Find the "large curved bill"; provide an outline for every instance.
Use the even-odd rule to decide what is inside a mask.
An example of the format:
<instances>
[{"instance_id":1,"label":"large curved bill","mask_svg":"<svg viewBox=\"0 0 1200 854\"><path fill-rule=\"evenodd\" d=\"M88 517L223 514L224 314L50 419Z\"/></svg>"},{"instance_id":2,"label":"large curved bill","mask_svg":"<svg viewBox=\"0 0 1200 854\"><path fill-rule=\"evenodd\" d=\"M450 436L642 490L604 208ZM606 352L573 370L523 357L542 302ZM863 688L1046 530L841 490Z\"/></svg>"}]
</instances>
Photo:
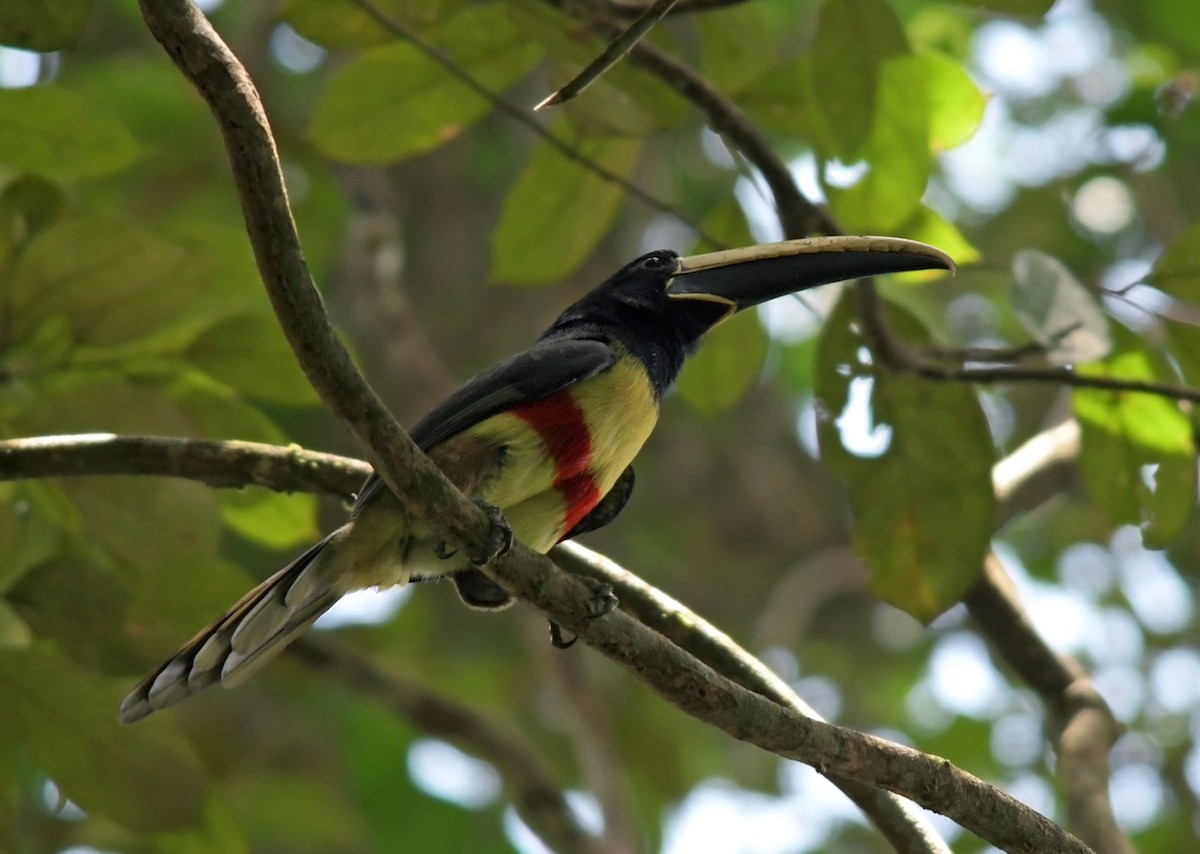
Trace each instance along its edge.
<instances>
[{"instance_id":1,"label":"large curved bill","mask_svg":"<svg viewBox=\"0 0 1200 854\"><path fill-rule=\"evenodd\" d=\"M703 300L728 304L735 312L787 294L834 282L890 273L932 269L955 271L954 261L945 253L927 244L900 238L861 236L835 236L786 241L678 258L676 274L667 286L667 296L679 299Z\"/></svg>"}]
</instances>

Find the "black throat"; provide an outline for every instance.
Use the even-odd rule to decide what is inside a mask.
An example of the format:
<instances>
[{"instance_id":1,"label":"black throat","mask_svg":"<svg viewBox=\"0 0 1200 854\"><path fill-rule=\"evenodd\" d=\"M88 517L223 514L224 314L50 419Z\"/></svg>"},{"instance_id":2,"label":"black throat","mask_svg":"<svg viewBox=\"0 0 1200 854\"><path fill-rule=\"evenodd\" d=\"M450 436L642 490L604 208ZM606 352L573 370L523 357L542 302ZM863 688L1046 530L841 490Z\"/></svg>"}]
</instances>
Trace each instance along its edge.
<instances>
[{"instance_id":1,"label":"black throat","mask_svg":"<svg viewBox=\"0 0 1200 854\"><path fill-rule=\"evenodd\" d=\"M560 340L564 338L589 338L616 345L642 364L657 399L661 399L675 382L686 358L696 349L703 335L723 312L723 308L708 303L665 300L659 311L651 311L610 301L605 305L576 306L564 313L543 336L541 340Z\"/></svg>"}]
</instances>

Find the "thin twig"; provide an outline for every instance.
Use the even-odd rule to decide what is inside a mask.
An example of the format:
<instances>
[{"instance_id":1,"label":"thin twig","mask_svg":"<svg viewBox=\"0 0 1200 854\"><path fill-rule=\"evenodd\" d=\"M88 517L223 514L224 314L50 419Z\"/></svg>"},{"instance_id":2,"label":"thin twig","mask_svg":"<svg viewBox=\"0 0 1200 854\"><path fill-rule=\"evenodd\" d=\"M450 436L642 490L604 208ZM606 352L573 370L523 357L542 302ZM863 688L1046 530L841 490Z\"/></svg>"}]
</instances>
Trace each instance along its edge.
<instances>
[{"instance_id":1,"label":"thin twig","mask_svg":"<svg viewBox=\"0 0 1200 854\"><path fill-rule=\"evenodd\" d=\"M533 108L535 112L564 102L576 97L620 60L669 12L678 0L653 0L628 27L609 42L604 51L567 83L550 94Z\"/></svg>"},{"instance_id":2,"label":"thin twig","mask_svg":"<svg viewBox=\"0 0 1200 854\"><path fill-rule=\"evenodd\" d=\"M281 492L309 492L349 498L372 469L359 460L308 450L252 442L200 440L150 436L118 436L111 434L84 434L0 440L0 480L88 475L146 475L179 477L201 482L213 487L240 487L254 485Z\"/></svg>"},{"instance_id":3,"label":"thin twig","mask_svg":"<svg viewBox=\"0 0 1200 854\"><path fill-rule=\"evenodd\" d=\"M678 4L673 7L668 14L672 16L688 15L742 4L752 0L679 0ZM623 17L631 17L641 14L648 4L637 0L604 0L605 8L612 14Z\"/></svg>"},{"instance_id":4,"label":"thin twig","mask_svg":"<svg viewBox=\"0 0 1200 854\"><path fill-rule=\"evenodd\" d=\"M584 154L531 117L526 109L516 106L486 86L466 70L448 53L427 41L418 33L400 21L384 13L368 0L348 0L389 33L408 42L441 66L452 76L492 105L496 109L532 132L558 153L604 180L622 188L629 195L651 208L674 217L696 233L701 240L715 248L725 248L721 242L673 206L648 193Z\"/></svg>"},{"instance_id":5,"label":"thin twig","mask_svg":"<svg viewBox=\"0 0 1200 854\"><path fill-rule=\"evenodd\" d=\"M948 367L923 363L906 366L918 375L932 380L955 381L987 385L999 383L1027 382L1056 384L1066 386L1151 394L1175 400L1200 402L1200 389L1145 380L1127 379L1082 374L1066 368L1004 366L975 368L959 367Z\"/></svg>"},{"instance_id":6,"label":"thin twig","mask_svg":"<svg viewBox=\"0 0 1200 854\"><path fill-rule=\"evenodd\" d=\"M714 130L727 138L729 144L759 170L772 193L785 238L799 238L819 233L836 234L825 211L807 199L799 190L786 163L778 155L767 140L753 125L738 106L709 84L707 80L687 65L652 46L642 42L633 46L629 53L630 60L678 92L701 110ZM605 38L615 38L622 30L617 26L604 20L584 19L584 23L594 32ZM564 0L544 0L567 14L579 11L577 6Z\"/></svg>"},{"instance_id":7,"label":"thin twig","mask_svg":"<svg viewBox=\"0 0 1200 854\"><path fill-rule=\"evenodd\" d=\"M741 110L690 67L651 45L640 43L630 51L630 60L655 75L702 109L714 130L726 138L734 148L760 171L774 198L776 210L786 238L800 238L818 234L837 234L836 230L826 211L806 198L799 190L788 166L777 154L767 139L761 135ZM607 28L603 25L592 25L603 33Z\"/></svg>"}]
</instances>

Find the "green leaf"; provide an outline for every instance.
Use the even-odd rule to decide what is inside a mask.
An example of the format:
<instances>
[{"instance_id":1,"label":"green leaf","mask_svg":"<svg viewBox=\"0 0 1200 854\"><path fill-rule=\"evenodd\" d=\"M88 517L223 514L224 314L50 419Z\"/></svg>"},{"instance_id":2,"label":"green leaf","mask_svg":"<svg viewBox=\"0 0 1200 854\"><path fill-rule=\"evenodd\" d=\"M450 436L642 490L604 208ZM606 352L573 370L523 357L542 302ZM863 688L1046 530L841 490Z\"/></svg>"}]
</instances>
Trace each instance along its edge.
<instances>
[{"instance_id":1,"label":"green leaf","mask_svg":"<svg viewBox=\"0 0 1200 854\"><path fill-rule=\"evenodd\" d=\"M616 215L624 189L583 168L543 142L536 150L505 200L498 225L493 233L491 279L523 285L541 285L560 281L579 267L608 230ZM642 140L616 137L594 137L581 140L576 146L580 152L621 178L631 175L643 146Z\"/></svg>"},{"instance_id":2,"label":"green leaf","mask_svg":"<svg viewBox=\"0 0 1200 854\"><path fill-rule=\"evenodd\" d=\"M1182 320L1173 320L1164 324L1165 343L1173 360L1185 381L1193 385L1200 385L1200 327Z\"/></svg>"},{"instance_id":3,"label":"green leaf","mask_svg":"<svg viewBox=\"0 0 1200 854\"><path fill-rule=\"evenodd\" d=\"M206 823L203 827L158 834L155 839L156 851L160 854L249 854L250 848L236 815L226 799L214 795L209 798Z\"/></svg>"},{"instance_id":4,"label":"green leaf","mask_svg":"<svg viewBox=\"0 0 1200 854\"><path fill-rule=\"evenodd\" d=\"M697 409L709 416L726 409L737 402L761 375L768 348L767 334L752 311L737 315L723 323L705 337L700 348L685 364L677 385L680 396Z\"/></svg>"},{"instance_id":5,"label":"green leaf","mask_svg":"<svg viewBox=\"0 0 1200 854\"><path fill-rule=\"evenodd\" d=\"M914 214L896 229L896 233L938 247L951 256L960 268L980 261L980 252L955 225L927 206L920 204ZM946 274L942 271L934 270L895 274L891 280L908 283L916 283L942 279Z\"/></svg>"},{"instance_id":6,"label":"green leaf","mask_svg":"<svg viewBox=\"0 0 1200 854\"><path fill-rule=\"evenodd\" d=\"M872 370L861 361L866 342L858 335L856 298L847 290L822 332L818 348L817 398L823 415L818 425L822 456L846 487L856 520L852 543L869 565L871 588L882 598L927 623L958 600L978 577L990 540L994 509L991 470L995 453L988 426L976 395L968 385L931 382L912 376L875 372L871 380L870 415L875 428L891 431L885 448L877 456L863 456L844 446L838 423L846 415L852 382L867 382ZM912 317L889 306L889 323L904 340L918 345L929 338Z\"/></svg>"},{"instance_id":7,"label":"green leaf","mask_svg":"<svg viewBox=\"0 0 1200 854\"><path fill-rule=\"evenodd\" d=\"M130 584L115 574L105 570L77 550L70 549L33 569L9 594L10 603L39 638L53 640L57 650L91 671L120 673L137 668L138 664L129 654L130 639L125 632L125 614L132 590Z\"/></svg>"},{"instance_id":8,"label":"green leaf","mask_svg":"<svg viewBox=\"0 0 1200 854\"><path fill-rule=\"evenodd\" d=\"M27 649L32 639L32 633L29 626L7 601L0 599L0 650Z\"/></svg>"},{"instance_id":9,"label":"green leaf","mask_svg":"<svg viewBox=\"0 0 1200 854\"><path fill-rule=\"evenodd\" d=\"M929 141L930 125L925 63L917 56L903 55L884 62L881 67L873 122L862 147L861 156L869 165L869 171L859 182L846 189L828 188L830 203L840 222L852 233L889 233L916 211L929 179L933 162Z\"/></svg>"},{"instance_id":10,"label":"green leaf","mask_svg":"<svg viewBox=\"0 0 1200 854\"><path fill-rule=\"evenodd\" d=\"M913 58L921 69L928 95L930 140L932 149L939 152L952 148L968 140L978 128L982 120L987 100L961 62L943 54L931 51L921 51Z\"/></svg>"},{"instance_id":11,"label":"green leaf","mask_svg":"<svg viewBox=\"0 0 1200 854\"><path fill-rule=\"evenodd\" d=\"M180 562L180 544L185 544L188 560L215 555L220 529L216 498L212 490L199 483L177 479L154 479L139 477L81 478L71 483L69 497L79 510L84 526L84 535L105 548L115 561L115 568L122 577L136 580L143 571L168 571Z\"/></svg>"},{"instance_id":12,"label":"green leaf","mask_svg":"<svg viewBox=\"0 0 1200 854\"><path fill-rule=\"evenodd\" d=\"M871 130L876 114L876 98L881 68L888 59L908 53L908 43L901 23L890 4L882 0L828 0L821 6L815 38L812 48L814 93L833 148L829 154L848 161L856 159Z\"/></svg>"},{"instance_id":13,"label":"green leaf","mask_svg":"<svg viewBox=\"0 0 1200 854\"><path fill-rule=\"evenodd\" d=\"M56 0L49 2L42 0L6 0L0 7L0 43L32 51L49 52L74 46L80 33L87 22L91 11L91 0Z\"/></svg>"},{"instance_id":14,"label":"green leaf","mask_svg":"<svg viewBox=\"0 0 1200 854\"><path fill-rule=\"evenodd\" d=\"M0 163L19 171L26 171L61 180L72 180L110 175L129 165L140 153L137 144L127 130L109 115L96 110L79 94L54 86L37 86L20 89L0 89Z\"/></svg>"},{"instance_id":15,"label":"green leaf","mask_svg":"<svg viewBox=\"0 0 1200 854\"><path fill-rule=\"evenodd\" d=\"M708 78L726 95L735 95L744 86L777 64L778 55L776 22L768 5L758 3L742 3L726 9L716 9L694 19L700 35L701 66ZM804 10L792 8L797 16L810 15L817 9L814 3L803 4L796 2L793 7L806 6Z\"/></svg>"},{"instance_id":16,"label":"green leaf","mask_svg":"<svg viewBox=\"0 0 1200 854\"><path fill-rule=\"evenodd\" d=\"M1076 387L1072 394L1073 408L1081 426L1081 467L1090 493L1115 522L1140 525L1148 547L1160 547L1184 526L1196 497L1196 451L1191 423L1176 402L1155 394ZM1129 333L1114 326L1118 347L1105 361L1076 368L1081 375L1152 381L1169 374L1165 365L1158 364L1141 340Z\"/></svg>"},{"instance_id":17,"label":"green leaf","mask_svg":"<svg viewBox=\"0 0 1200 854\"><path fill-rule=\"evenodd\" d=\"M1098 302L1058 259L1037 250L1023 248L1013 256L1011 296L1015 316L1036 342L1045 347L1048 360L1061 364L1092 361L1103 358L1111 349L1112 343L1107 316Z\"/></svg>"},{"instance_id":18,"label":"green leaf","mask_svg":"<svg viewBox=\"0 0 1200 854\"><path fill-rule=\"evenodd\" d=\"M29 486L24 485L14 490L11 500L8 496L0 496L0 543L4 543L4 559L0 564L0 594L5 593L23 577L32 567L53 555L60 547L60 532L51 519L27 498ZM43 490L51 488L42 485Z\"/></svg>"},{"instance_id":19,"label":"green leaf","mask_svg":"<svg viewBox=\"0 0 1200 854\"><path fill-rule=\"evenodd\" d=\"M273 317L259 313L235 315L217 323L199 335L185 351L185 359L215 378L250 396L293 405L310 405L317 402L316 394L299 368L295 356Z\"/></svg>"},{"instance_id":20,"label":"green leaf","mask_svg":"<svg viewBox=\"0 0 1200 854\"><path fill-rule=\"evenodd\" d=\"M188 262L187 251L131 223L114 218L78 217L61 221L38 235L17 264L7 304L10 335L17 341L33 335L41 324L56 318L66 318L73 344L100 346L126 342L157 329L167 319L184 311L194 299L189 291L171 286L174 276L183 272Z\"/></svg>"},{"instance_id":21,"label":"green leaf","mask_svg":"<svg viewBox=\"0 0 1200 854\"><path fill-rule=\"evenodd\" d=\"M346 49L373 47L395 41L397 37L364 11L350 3L331 3L326 0L287 0L280 16L305 38L327 48ZM371 5L385 16L403 23L407 27L422 30L437 23L464 4L464 0L379 0Z\"/></svg>"},{"instance_id":22,"label":"green leaf","mask_svg":"<svg viewBox=\"0 0 1200 854\"><path fill-rule=\"evenodd\" d=\"M63 216L67 206L65 195L57 185L37 176L23 175L9 182L0 193L0 277L4 277L20 251L33 237Z\"/></svg>"},{"instance_id":23,"label":"green leaf","mask_svg":"<svg viewBox=\"0 0 1200 854\"><path fill-rule=\"evenodd\" d=\"M240 814L242 822L261 849L269 847L283 851L358 850L363 851L372 849L363 817L349 801L340 781L314 779L296 776L293 771L291 776L264 779L260 777L238 779L231 787L231 802ZM404 773L397 761L396 774Z\"/></svg>"},{"instance_id":24,"label":"green leaf","mask_svg":"<svg viewBox=\"0 0 1200 854\"><path fill-rule=\"evenodd\" d=\"M60 657L51 653L0 651L0 690L6 698L0 706L0 726L15 733L64 794L86 810L107 817L128 828L139 831L169 830L194 825L203 820L204 780L195 758L178 743L154 736L149 728L127 729L118 724L115 713L120 691Z\"/></svg>"},{"instance_id":25,"label":"green leaf","mask_svg":"<svg viewBox=\"0 0 1200 854\"><path fill-rule=\"evenodd\" d=\"M407 42L386 45L360 55L337 73L319 101L309 133L316 146L331 157L351 163L384 163L432 149L449 141L487 113L492 106L415 47ZM449 53L462 68L497 93L527 73L541 57L541 50L511 19L502 4L466 9L433 30L429 39Z\"/></svg>"},{"instance_id":26,"label":"green leaf","mask_svg":"<svg viewBox=\"0 0 1200 854\"><path fill-rule=\"evenodd\" d=\"M1001 15L1019 17L1040 17L1047 13L1053 5L1054 0L947 0L952 4L965 6L973 10L984 10Z\"/></svg>"},{"instance_id":27,"label":"green leaf","mask_svg":"<svg viewBox=\"0 0 1200 854\"><path fill-rule=\"evenodd\" d=\"M250 404L233 390L203 373L188 369L172 379L166 390L171 399L188 416L190 428L187 434L201 438L226 439L230 438L279 444L287 441L286 435L264 412Z\"/></svg>"},{"instance_id":28,"label":"green leaf","mask_svg":"<svg viewBox=\"0 0 1200 854\"><path fill-rule=\"evenodd\" d=\"M1147 279L1149 283L1176 299L1200 307L1200 223L1189 229L1171 243L1160 255Z\"/></svg>"},{"instance_id":29,"label":"green leaf","mask_svg":"<svg viewBox=\"0 0 1200 854\"><path fill-rule=\"evenodd\" d=\"M285 495L264 489L249 488L241 490L221 492L221 512L224 522L244 536L269 547L283 549L316 539L318 535L316 524L317 498L311 495Z\"/></svg>"}]
</instances>

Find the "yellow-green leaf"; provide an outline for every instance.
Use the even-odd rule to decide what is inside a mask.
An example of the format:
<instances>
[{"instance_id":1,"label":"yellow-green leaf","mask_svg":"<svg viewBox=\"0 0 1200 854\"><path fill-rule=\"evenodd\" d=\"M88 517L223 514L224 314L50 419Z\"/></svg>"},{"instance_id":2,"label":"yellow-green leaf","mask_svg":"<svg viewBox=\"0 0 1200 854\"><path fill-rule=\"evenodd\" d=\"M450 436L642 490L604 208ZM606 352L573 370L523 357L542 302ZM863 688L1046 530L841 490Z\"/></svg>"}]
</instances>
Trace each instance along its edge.
<instances>
[{"instance_id":1,"label":"yellow-green leaf","mask_svg":"<svg viewBox=\"0 0 1200 854\"><path fill-rule=\"evenodd\" d=\"M753 312L745 312L722 324L706 336L699 350L685 364L677 385L680 396L700 411L710 415L730 407L740 399L761 374L767 353L767 335Z\"/></svg>"},{"instance_id":2,"label":"yellow-green leaf","mask_svg":"<svg viewBox=\"0 0 1200 854\"><path fill-rule=\"evenodd\" d=\"M932 51L921 51L913 57L923 72L928 99L930 140L932 149L939 152L952 148L966 141L974 134L982 120L987 100L961 62L946 55Z\"/></svg>"},{"instance_id":3,"label":"yellow-green leaf","mask_svg":"<svg viewBox=\"0 0 1200 854\"><path fill-rule=\"evenodd\" d=\"M1081 426L1081 467L1090 493L1116 522L1140 525L1148 545L1161 546L1184 526L1196 499L1196 450L1191 423L1175 401L1155 394L1097 388L1075 388L1072 395L1074 410ZM1153 381L1169 375L1165 366L1159 365L1140 339L1114 325L1117 348L1105 361L1077 368L1079 373L1090 376Z\"/></svg>"},{"instance_id":4,"label":"yellow-green leaf","mask_svg":"<svg viewBox=\"0 0 1200 854\"><path fill-rule=\"evenodd\" d=\"M221 496L221 512L223 520L232 528L248 538L273 548L290 548L317 538L316 520L317 500L313 495L286 495L259 488L247 488L240 490L222 491Z\"/></svg>"},{"instance_id":5,"label":"yellow-green leaf","mask_svg":"<svg viewBox=\"0 0 1200 854\"><path fill-rule=\"evenodd\" d=\"M876 112L876 95L881 67L889 58L908 53L908 43L901 23L891 5L883 0L826 0L819 13L817 30L812 49L814 94L834 149L829 154L847 160L857 159L861 147L870 133Z\"/></svg>"},{"instance_id":6,"label":"yellow-green leaf","mask_svg":"<svg viewBox=\"0 0 1200 854\"><path fill-rule=\"evenodd\" d=\"M202 773L194 757L180 744L157 736L149 729L122 728L115 716L121 688L104 682L58 655L41 651L0 651L0 691L6 699L0 706L0 726L14 732L64 795L89 812L103 815L128 828L139 831L167 830L195 825L202 821L205 793Z\"/></svg>"},{"instance_id":7,"label":"yellow-green leaf","mask_svg":"<svg viewBox=\"0 0 1200 854\"><path fill-rule=\"evenodd\" d=\"M929 103L924 63L915 55L902 55L886 61L881 65L873 122L862 148L861 155L869 170L857 183L846 189L829 188L830 203L841 224L852 233L890 233L913 214L919 205L931 172L933 160L929 142L930 132Z\"/></svg>"},{"instance_id":8,"label":"yellow-green leaf","mask_svg":"<svg viewBox=\"0 0 1200 854\"><path fill-rule=\"evenodd\" d=\"M274 319L263 313L235 315L215 324L200 334L186 349L185 356L190 362L213 377L250 396L290 404L314 404L318 398L297 364L296 358Z\"/></svg>"},{"instance_id":9,"label":"yellow-green leaf","mask_svg":"<svg viewBox=\"0 0 1200 854\"><path fill-rule=\"evenodd\" d=\"M27 171L62 180L100 177L122 170L139 155L139 147L127 130L110 115L96 110L80 95L56 86L36 86L20 89L0 89L0 163L14 170Z\"/></svg>"},{"instance_id":10,"label":"yellow-green leaf","mask_svg":"<svg viewBox=\"0 0 1200 854\"><path fill-rule=\"evenodd\" d=\"M309 133L315 144L329 156L348 162L367 163L389 162L438 147L462 132L492 109L490 103L408 42L389 44L363 53L339 71L319 100ZM467 8L430 32L429 39L453 57L456 63L495 92L502 90L531 70L541 56L541 50L499 5Z\"/></svg>"},{"instance_id":11,"label":"yellow-green leaf","mask_svg":"<svg viewBox=\"0 0 1200 854\"><path fill-rule=\"evenodd\" d=\"M560 281L571 273L583 262L612 223L624 192L622 188L583 168L543 142L535 151L504 203L499 223L492 236L492 278L503 282L527 285L541 285ZM627 178L632 172L642 148L642 140L622 137L590 137L577 142L578 150L616 175Z\"/></svg>"},{"instance_id":12,"label":"yellow-green leaf","mask_svg":"<svg viewBox=\"0 0 1200 854\"><path fill-rule=\"evenodd\" d=\"M185 269L189 256L186 250L134 224L115 218L93 216L65 219L44 231L31 243L18 263L4 308L9 312L9 335L18 341L35 334L41 324L59 318L66 319L73 344L99 346L125 342L149 333L188 307L195 300L190 291L172 286L175 276Z\"/></svg>"},{"instance_id":13,"label":"yellow-green leaf","mask_svg":"<svg viewBox=\"0 0 1200 854\"><path fill-rule=\"evenodd\" d=\"M1156 261L1148 280L1153 285L1176 299L1200 307L1200 223L1189 229L1177 238L1164 250Z\"/></svg>"},{"instance_id":14,"label":"yellow-green leaf","mask_svg":"<svg viewBox=\"0 0 1200 854\"><path fill-rule=\"evenodd\" d=\"M6 0L0 6L0 44L36 51L47 52L72 47L89 18L92 4L91 0L55 0L51 3L44 0Z\"/></svg>"},{"instance_id":15,"label":"yellow-green leaf","mask_svg":"<svg viewBox=\"0 0 1200 854\"><path fill-rule=\"evenodd\" d=\"M855 518L852 543L870 567L870 586L879 596L927 623L960 599L979 574L990 542L994 508L991 469L996 454L979 400L968 385L930 382L917 377L871 372L861 359L866 345L856 328L856 299L848 290L822 331L818 352L817 398L824 415L818 427L823 458L845 484ZM869 418L884 447L867 452L845 446L838 422L851 415L851 387L855 383L870 383ZM929 337L913 317L889 306L889 324L907 341L918 345Z\"/></svg>"}]
</instances>

